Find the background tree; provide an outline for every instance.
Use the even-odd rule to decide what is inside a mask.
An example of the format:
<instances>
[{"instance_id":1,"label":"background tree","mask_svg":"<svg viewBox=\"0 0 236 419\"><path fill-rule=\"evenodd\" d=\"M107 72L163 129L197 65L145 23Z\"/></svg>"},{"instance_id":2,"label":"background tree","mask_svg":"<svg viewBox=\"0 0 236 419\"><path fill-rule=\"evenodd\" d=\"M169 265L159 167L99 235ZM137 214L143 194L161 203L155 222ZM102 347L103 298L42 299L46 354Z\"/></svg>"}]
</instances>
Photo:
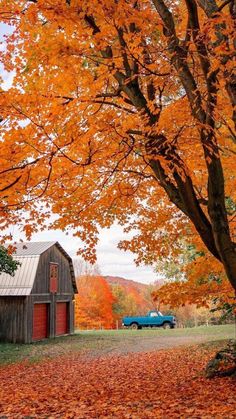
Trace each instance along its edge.
<instances>
[{"instance_id":1,"label":"background tree","mask_svg":"<svg viewBox=\"0 0 236 419\"><path fill-rule=\"evenodd\" d=\"M92 264L87 261L84 260L84 259L77 257L75 258L73 258L73 265L75 273L75 276L78 278L82 276L99 276L101 275L101 271L99 265L97 264Z\"/></svg>"},{"instance_id":2,"label":"background tree","mask_svg":"<svg viewBox=\"0 0 236 419\"><path fill-rule=\"evenodd\" d=\"M225 306L230 305L234 306L235 296L232 288L227 280L224 270L221 265L217 264L211 256L203 251L197 251L195 245L187 245L184 240L175 243L175 250L170 249L168 257L161 258L157 263L156 268L159 273L166 274L167 281L153 291L152 296L155 300L176 309L184 304L189 305L197 305L197 309L201 306L211 308L212 310L217 309L222 310Z\"/></svg>"},{"instance_id":3,"label":"background tree","mask_svg":"<svg viewBox=\"0 0 236 419\"><path fill-rule=\"evenodd\" d=\"M2 20L15 26L14 34L8 37L6 51L2 53L5 69L16 71L13 87L8 93L3 114L4 155L1 159L1 189L13 184L12 193L4 193L1 206L3 226L12 214L15 221L22 216L20 209L24 207L30 212L24 226L27 235L40 228L52 210L58 216L51 227L64 229L72 227L87 246L81 252L94 261L99 226L108 227L116 220L128 230L135 228L139 233L130 241L120 245L137 253L137 261L151 262L168 251L168 243L174 243L181 234L191 235L191 240L199 246L199 237L205 254L211 254L215 265L222 266L232 287L236 289L235 214L227 205L229 201L235 206L235 79L233 59L235 52L234 28L235 1L182 0L171 2L162 0L96 1L87 3L80 0L12 1L2 0ZM49 210L36 204L38 198L47 203Z\"/></svg>"},{"instance_id":4,"label":"background tree","mask_svg":"<svg viewBox=\"0 0 236 419\"><path fill-rule=\"evenodd\" d=\"M130 289L125 288L120 285L113 285L111 288L113 294L115 298L115 301L113 305L113 311L118 319L121 321L122 317L130 315L130 316L139 314L142 310L142 306L140 305L140 301L141 299L137 292L132 288Z\"/></svg>"},{"instance_id":5,"label":"background tree","mask_svg":"<svg viewBox=\"0 0 236 419\"><path fill-rule=\"evenodd\" d=\"M114 325L114 319L112 309L115 300L110 288L105 279L100 276L85 275L78 278L76 282L77 282L78 293L75 297L75 325L77 329L90 328L94 328L98 329L103 328L112 328Z\"/></svg>"}]
</instances>

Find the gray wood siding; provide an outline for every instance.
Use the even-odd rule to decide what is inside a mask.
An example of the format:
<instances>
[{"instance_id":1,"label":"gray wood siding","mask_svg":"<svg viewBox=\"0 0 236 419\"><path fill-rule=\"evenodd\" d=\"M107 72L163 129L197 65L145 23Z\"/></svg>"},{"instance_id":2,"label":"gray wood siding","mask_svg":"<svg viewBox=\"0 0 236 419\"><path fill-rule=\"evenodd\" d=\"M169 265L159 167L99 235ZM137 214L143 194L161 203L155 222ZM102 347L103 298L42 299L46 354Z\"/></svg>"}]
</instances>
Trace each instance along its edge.
<instances>
[{"instance_id":1,"label":"gray wood siding","mask_svg":"<svg viewBox=\"0 0 236 419\"><path fill-rule=\"evenodd\" d=\"M27 329L27 318L26 313L27 309L26 297L12 297L0 297L0 340L9 342L18 343L23 343L27 341L26 331Z\"/></svg>"},{"instance_id":2,"label":"gray wood siding","mask_svg":"<svg viewBox=\"0 0 236 419\"><path fill-rule=\"evenodd\" d=\"M58 248L54 245L40 256L40 258L35 280L34 285L32 290L32 294L48 294L50 285L50 261L58 264L59 279L58 284L58 290L57 294L64 294L73 295L74 293L73 289L70 269L69 262L66 257L62 254Z\"/></svg>"}]
</instances>

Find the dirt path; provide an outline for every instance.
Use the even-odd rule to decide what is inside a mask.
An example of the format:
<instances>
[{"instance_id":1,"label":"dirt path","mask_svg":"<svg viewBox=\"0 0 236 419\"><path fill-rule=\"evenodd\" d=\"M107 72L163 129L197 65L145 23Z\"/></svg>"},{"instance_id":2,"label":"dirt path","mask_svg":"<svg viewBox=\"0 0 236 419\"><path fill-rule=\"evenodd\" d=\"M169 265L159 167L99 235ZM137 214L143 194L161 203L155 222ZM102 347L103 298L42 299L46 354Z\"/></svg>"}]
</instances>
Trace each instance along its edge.
<instances>
[{"instance_id":1,"label":"dirt path","mask_svg":"<svg viewBox=\"0 0 236 419\"><path fill-rule=\"evenodd\" d=\"M151 337L139 337L141 336L133 337L126 337L122 339L114 338L97 338L97 342L96 347L91 348L86 351L87 355L94 358L106 355L124 355L134 353L145 353L149 352L156 351L178 347L194 345L209 342L215 340L211 337L204 335L198 336L171 336L165 337L161 336Z\"/></svg>"},{"instance_id":2,"label":"dirt path","mask_svg":"<svg viewBox=\"0 0 236 419\"><path fill-rule=\"evenodd\" d=\"M58 356L76 352L78 352L89 358L98 358L109 355L126 355L134 353L158 351L164 349L170 349L175 347L188 346L203 343L209 341L209 336L170 336L166 337L160 336L152 336L148 337L138 336L132 336L122 337L118 336L114 337L106 336L93 336L86 336L68 337L67 340L60 342L55 341L54 344L38 345L32 346L26 357L29 360L39 360L42 358L54 358Z\"/></svg>"},{"instance_id":3,"label":"dirt path","mask_svg":"<svg viewBox=\"0 0 236 419\"><path fill-rule=\"evenodd\" d=\"M129 338L123 342L119 342L119 346L115 348L115 346L112 350L113 353L122 354L127 353L146 352L156 350L166 349L180 346L184 346L201 343L205 342L210 340L206 336L188 337L184 336L178 337L174 336L174 337L159 337L152 338L139 338L135 339Z\"/></svg>"}]
</instances>

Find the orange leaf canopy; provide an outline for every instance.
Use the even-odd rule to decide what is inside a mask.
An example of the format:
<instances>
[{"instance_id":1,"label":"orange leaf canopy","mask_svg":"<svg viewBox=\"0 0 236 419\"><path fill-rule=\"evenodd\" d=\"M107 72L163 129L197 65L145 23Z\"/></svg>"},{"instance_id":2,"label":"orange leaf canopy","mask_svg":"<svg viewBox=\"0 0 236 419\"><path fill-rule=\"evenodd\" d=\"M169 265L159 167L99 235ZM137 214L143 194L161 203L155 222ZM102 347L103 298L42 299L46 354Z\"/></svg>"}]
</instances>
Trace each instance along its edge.
<instances>
[{"instance_id":1,"label":"orange leaf canopy","mask_svg":"<svg viewBox=\"0 0 236 419\"><path fill-rule=\"evenodd\" d=\"M123 248L137 252L137 262L152 263L158 257L167 253L168 249L183 232L194 242L198 234L203 234L203 223L212 232L210 222L215 223L213 210L207 211L209 194L216 188L211 169L211 161L216 165L216 175L220 177L219 154L224 174L225 188L224 194L234 206L236 195L234 167L236 147L233 141L232 95L228 94L232 70L233 34L233 22L231 9L217 6L218 14L196 5L197 21L188 1L181 0L172 4L170 10L163 15L164 1L118 1L105 0L92 2L55 0L13 1L1 0L1 20L13 26L13 33L6 38L6 45L1 54L5 68L9 71L14 69L15 74L12 88L0 95L3 123L0 161L1 221L3 227L10 222L21 223L23 218L27 235L42 228L51 212L57 215L52 228L71 229L86 243L81 253L94 261L99 226L108 227L116 220L128 230L135 228L138 232L132 241L123 243ZM209 239L209 234L204 233L204 242L216 258L223 260L214 241ZM235 234L234 208L223 221L229 224L231 235ZM192 87L184 82L190 71ZM213 189L208 188L209 178ZM186 56L181 58L181 50Z\"/></svg>"}]
</instances>

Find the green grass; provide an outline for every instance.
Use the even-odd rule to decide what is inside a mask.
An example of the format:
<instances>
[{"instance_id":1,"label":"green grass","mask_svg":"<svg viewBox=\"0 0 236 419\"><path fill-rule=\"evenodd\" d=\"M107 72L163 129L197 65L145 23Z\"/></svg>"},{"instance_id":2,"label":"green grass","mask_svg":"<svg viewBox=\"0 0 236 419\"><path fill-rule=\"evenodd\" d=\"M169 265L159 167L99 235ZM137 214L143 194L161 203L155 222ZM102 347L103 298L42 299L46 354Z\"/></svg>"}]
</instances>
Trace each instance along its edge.
<instances>
[{"instance_id":1,"label":"green grass","mask_svg":"<svg viewBox=\"0 0 236 419\"><path fill-rule=\"evenodd\" d=\"M0 364L4 364L18 362L24 359L28 356L28 354L30 351L28 347L28 345L20 345L4 343L0 343Z\"/></svg>"},{"instance_id":2,"label":"green grass","mask_svg":"<svg viewBox=\"0 0 236 419\"><path fill-rule=\"evenodd\" d=\"M233 324L226 325L202 326L191 328L179 328L168 330L170 329L165 330L161 328L151 329L134 330L130 329L112 330L102 330L76 331L76 333L85 336L122 337L143 337L166 336L170 337L179 336L203 336L216 337L216 339L231 339L236 337L236 326Z\"/></svg>"},{"instance_id":3,"label":"green grass","mask_svg":"<svg viewBox=\"0 0 236 419\"><path fill-rule=\"evenodd\" d=\"M172 343L181 338L187 337L192 339L189 344L201 343L227 340L235 338L235 325L222 325L218 326L202 326L194 328L167 330L160 329L128 330L130 329L121 330L81 331L77 331L75 335L62 337L51 339L28 345L0 343L0 364L9 364L22 361L37 362L43 359L50 359L71 353L79 353L88 352L93 356L98 356L106 354L110 352L120 350L124 354L126 349L135 348L144 343L147 344L152 341L159 342L158 337L160 337L162 342L166 339L170 347Z\"/></svg>"},{"instance_id":4,"label":"green grass","mask_svg":"<svg viewBox=\"0 0 236 419\"><path fill-rule=\"evenodd\" d=\"M110 339L97 336L86 336L82 333L76 333L76 335L53 338L30 344L20 344L0 343L0 364L10 364L23 361L37 362L43 359L48 359L74 352L80 352L98 350L98 351L103 351L110 346Z\"/></svg>"}]
</instances>

